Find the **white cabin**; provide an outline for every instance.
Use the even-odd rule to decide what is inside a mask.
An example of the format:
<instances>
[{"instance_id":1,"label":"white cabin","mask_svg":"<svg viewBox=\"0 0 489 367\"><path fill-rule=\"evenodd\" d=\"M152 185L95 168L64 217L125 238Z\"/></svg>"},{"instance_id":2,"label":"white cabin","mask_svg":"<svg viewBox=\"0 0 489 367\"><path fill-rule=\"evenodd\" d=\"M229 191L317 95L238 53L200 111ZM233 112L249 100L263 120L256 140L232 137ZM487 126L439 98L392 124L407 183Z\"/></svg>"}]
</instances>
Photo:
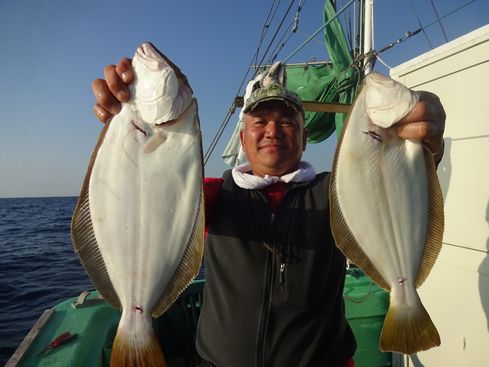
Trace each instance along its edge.
<instances>
[{"instance_id":1,"label":"white cabin","mask_svg":"<svg viewBox=\"0 0 489 367\"><path fill-rule=\"evenodd\" d=\"M392 78L400 81L412 89L431 91L439 96L446 110L445 149L444 157L438 168L438 172L445 202L445 230L442 250L428 279L419 289L420 296L440 334L441 346L409 357L394 355L393 366L423 366L427 367L448 366L489 366L489 90L489 24L474 31L392 69L390 73Z\"/></svg>"}]
</instances>

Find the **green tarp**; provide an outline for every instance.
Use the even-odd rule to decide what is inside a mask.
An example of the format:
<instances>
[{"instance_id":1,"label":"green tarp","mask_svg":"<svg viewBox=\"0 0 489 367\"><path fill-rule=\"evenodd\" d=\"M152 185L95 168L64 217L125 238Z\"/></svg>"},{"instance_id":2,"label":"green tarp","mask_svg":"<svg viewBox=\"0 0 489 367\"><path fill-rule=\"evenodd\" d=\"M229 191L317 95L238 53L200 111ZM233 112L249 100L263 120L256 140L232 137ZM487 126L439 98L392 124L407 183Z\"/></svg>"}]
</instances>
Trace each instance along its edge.
<instances>
[{"instance_id":1,"label":"green tarp","mask_svg":"<svg viewBox=\"0 0 489 367\"><path fill-rule=\"evenodd\" d=\"M341 25L337 18L334 19L336 12L330 1L325 1L324 16L324 23L333 19L328 26L324 30L326 46L332 64L325 65L287 66L287 87L299 94L304 101L314 101L336 103L351 103L355 94L358 73L352 65L353 61L345 35ZM345 115L340 113L306 112L306 127L308 131L308 143L318 143L329 137L335 129L340 133L344 122Z\"/></svg>"},{"instance_id":2,"label":"green tarp","mask_svg":"<svg viewBox=\"0 0 489 367\"><path fill-rule=\"evenodd\" d=\"M287 87L299 94L304 101L316 101L334 103L351 103L355 94L358 76L357 70L353 66L353 61L346 38L340 23L336 18L336 11L330 2L326 0L324 11L324 24L331 20L324 30L326 44L331 63L319 66L315 65L299 66L287 65ZM345 117L343 113L306 112L306 119L305 124L308 131L308 143L317 143L326 139L336 130L340 135ZM231 137L222 155L223 161L232 167L245 162L247 158L241 148L239 137L239 132L242 127L243 114L241 110L239 120ZM245 95L250 92L252 81L249 82Z\"/></svg>"}]
</instances>

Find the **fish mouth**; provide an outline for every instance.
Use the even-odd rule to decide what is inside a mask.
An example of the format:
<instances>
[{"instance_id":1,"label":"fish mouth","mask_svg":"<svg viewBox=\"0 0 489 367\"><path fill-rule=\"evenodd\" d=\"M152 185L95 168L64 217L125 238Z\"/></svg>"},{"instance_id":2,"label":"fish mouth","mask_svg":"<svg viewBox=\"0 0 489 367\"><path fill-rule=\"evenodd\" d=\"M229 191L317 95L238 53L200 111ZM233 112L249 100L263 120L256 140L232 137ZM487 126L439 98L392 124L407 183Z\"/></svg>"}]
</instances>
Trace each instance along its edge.
<instances>
[{"instance_id":1,"label":"fish mouth","mask_svg":"<svg viewBox=\"0 0 489 367\"><path fill-rule=\"evenodd\" d=\"M136 52L137 54L149 69L155 71L160 70L167 66L174 67L168 62L169 60L150 42L143 42L138 48Z\"/></svg>"},{"instance_id":2,"label":"fish mouth","mask_svg":"<svg viewBox=\"0 0 489 367\"><path fill-rule=\"evenodd\" d=\"M141 59L149 70L154 71L158 71L162 70L167 67L172 69L175 73L179 81L187 88L192 92L192 90L186 76L182 73L179 67L174 64L171 60L160 51L150 42L143 42L138 48L136 52Z\"/></svg>"}]
</instances>

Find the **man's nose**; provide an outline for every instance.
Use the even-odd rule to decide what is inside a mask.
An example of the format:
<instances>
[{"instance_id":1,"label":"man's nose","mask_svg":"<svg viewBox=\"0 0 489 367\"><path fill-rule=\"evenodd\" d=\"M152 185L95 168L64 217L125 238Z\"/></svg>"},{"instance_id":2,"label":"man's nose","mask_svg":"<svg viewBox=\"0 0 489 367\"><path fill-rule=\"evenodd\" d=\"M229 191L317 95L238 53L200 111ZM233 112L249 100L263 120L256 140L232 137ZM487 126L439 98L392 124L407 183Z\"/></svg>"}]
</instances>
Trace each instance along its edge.
<instances>
[{"instance_id":1,"label":"man's nose","mask_svg":"<svg viewBox=\"0 0 489 367\"><path fill-rule=\"evenodd\" d=\"M272 138L280 136L282 132L281 126L278 122L274 121L269 121L266 126L265 136L267 137L271 137Z\"/></svg>"}]
</instances>

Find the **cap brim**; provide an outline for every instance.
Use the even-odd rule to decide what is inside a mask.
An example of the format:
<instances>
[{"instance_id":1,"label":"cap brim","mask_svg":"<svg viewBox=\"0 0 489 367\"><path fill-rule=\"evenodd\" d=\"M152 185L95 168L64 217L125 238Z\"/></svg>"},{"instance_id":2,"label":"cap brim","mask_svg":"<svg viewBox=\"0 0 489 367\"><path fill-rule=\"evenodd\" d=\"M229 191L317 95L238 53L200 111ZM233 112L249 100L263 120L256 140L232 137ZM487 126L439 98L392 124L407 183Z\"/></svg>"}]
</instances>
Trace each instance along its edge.
<instances>
[{"instance_id":1,"label":"cap brim","mask_svg":"<svg viewBox=\"0 0 489 367\"><path fill-rule=\"evenodd\" d=\"M298 106L296 101L294 101L287 99L282 96L269 96L267 97L263 97L263 98L248 105L243 109L243 113L247 113L254 110L260 105L266 102L273 101L279 101L283 103L288 107L293 109L297 112L304 114L303 106Z\"/></svg>"}]
</instances>

